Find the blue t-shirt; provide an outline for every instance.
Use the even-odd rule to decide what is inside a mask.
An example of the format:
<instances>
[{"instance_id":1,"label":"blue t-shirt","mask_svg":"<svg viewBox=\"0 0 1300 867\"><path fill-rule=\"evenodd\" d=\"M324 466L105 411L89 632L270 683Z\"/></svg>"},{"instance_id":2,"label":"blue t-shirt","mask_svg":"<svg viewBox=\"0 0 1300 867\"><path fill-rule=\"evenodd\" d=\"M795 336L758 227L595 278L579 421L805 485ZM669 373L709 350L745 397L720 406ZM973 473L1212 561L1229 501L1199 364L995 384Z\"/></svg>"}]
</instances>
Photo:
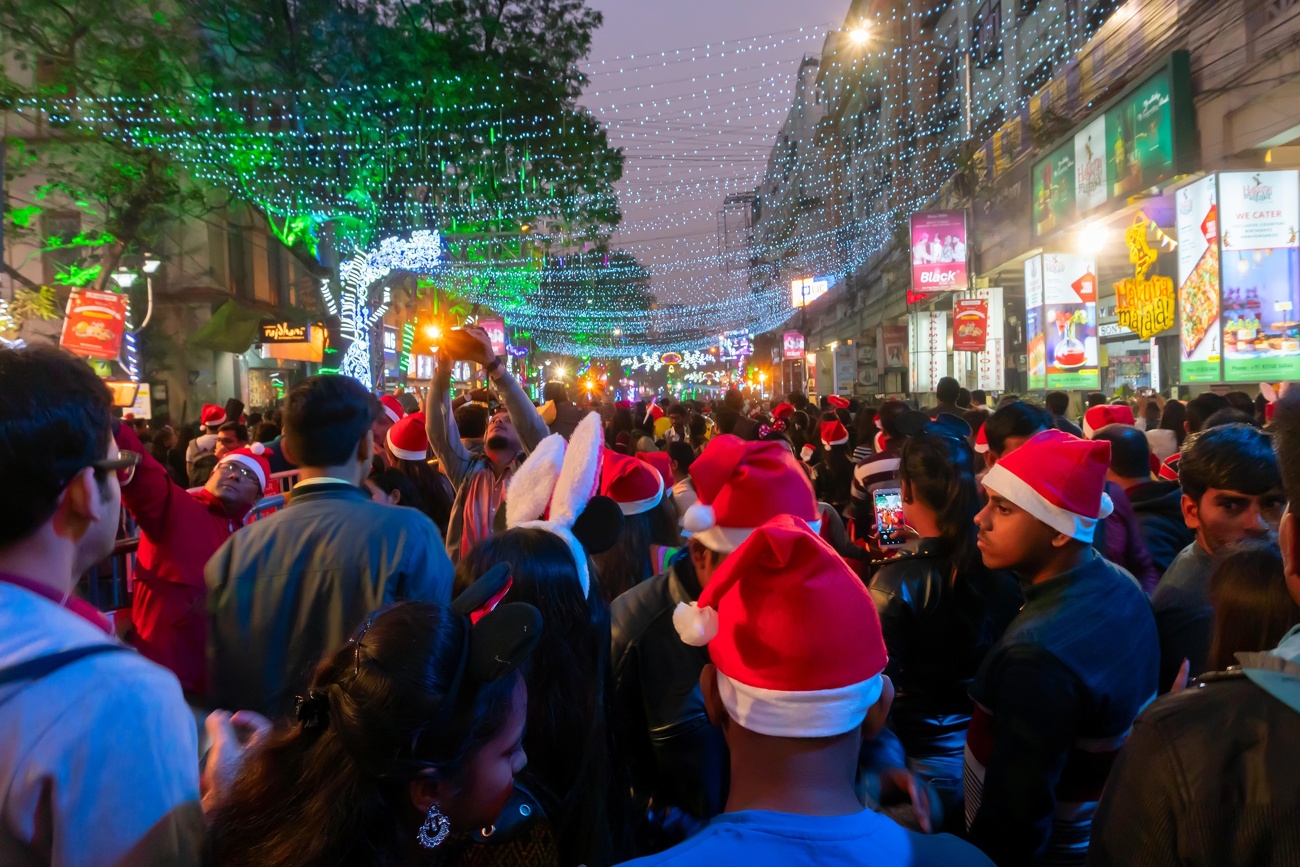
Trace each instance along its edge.
<instances>
[{"instance_id":1,"label":"blue t-shirt","mask_svg":"<svg viewBox=\"0 0 1300 867\"><path fill-rule=\"evenodd\" d=\"M992 862L972 845L946 834L927 836L904 828L889 818L869 809L856 814L840 816L810 816L764 811L744 811L722 814L696 835L663 853L627 862L625 867L717 867L730 861L748 867L920 867L992 867Z\"/></svg>"}]
</instances>

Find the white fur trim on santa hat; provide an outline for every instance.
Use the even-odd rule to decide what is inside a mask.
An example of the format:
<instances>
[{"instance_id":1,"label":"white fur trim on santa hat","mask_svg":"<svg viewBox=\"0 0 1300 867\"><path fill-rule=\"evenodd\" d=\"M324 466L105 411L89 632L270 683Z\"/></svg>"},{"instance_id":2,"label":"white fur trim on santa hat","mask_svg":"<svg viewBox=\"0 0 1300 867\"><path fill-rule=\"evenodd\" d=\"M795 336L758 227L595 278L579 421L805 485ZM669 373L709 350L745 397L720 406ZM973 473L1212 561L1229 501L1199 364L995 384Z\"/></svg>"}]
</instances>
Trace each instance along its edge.
<instances>
[{"instance_id":1,"label":"white fur trim on santa hat","mask_svg":"<svg viewBox=\"0 0 1300 867\"><path fill-rule=\"evenodd\" d=\"M402 418L390 407L386 405L383 405L384 412L391 422L395 424L397 422Z\"/></svg>"},{"instance_id":2,"label":"white fur trim on santa hat","mask_svg":"<svg viewBox=\"0 0 1300 867\"><path fill-rule=\"evenodd\" d=\"M426 451L422 450L412 450L400 448L395 445L392 438L392 427L386 435L386 441L389 451L396 457L404 460L413 461L422 461L426 460L428 456Z\"/></svg>"},{"instance_id":3,"label":"white fur trim on santa hat","mask_svg":"<svg viewBox=\"0 0 1300 867\"><path fill-rule=\"evenodd\" d=\"M242 454L228 454L221 459L220 464L232 462L237 462L253 471L260 482L261 485L264 489L268 483L265 472L259 462L250 456Z\"/></svg>"},{"instance_id":4,"label":"white fur trim on santa hat","mask_svg":"<svg viewBox=\"0 0 1300 867\"><path fill-rule=\"evenodd\" d=\"M756 528L733 528L713 526L697 531L692 531L688 529L682 534L686 537L700 541L705 547L715 552L724 554L733 552L747 539L754 533ZM818 520L807 523L811 530L819 534L822 522Z\"/></svg>"},{"instance_id":5,"label":"white fur trim on santa hat","mask_svg":"<svg viewBox=\"0 0 1300 867\"><path fill-rule=\"evenodd\" d=\"M860 726L869 710L881 696L883 685L880 673L863 682L833 689L800 691L780 691L750 686L728 677L719 670L716 676L722 701L732 719L742 727L756 733L776 737L815 738L841 735Z\"/></svg>"},{"instance_id":6,"label":"white fur trim on santa hat","mask_svg":"<svg viewBox=\"0 0 1300 867\"><path fill-rule=\"evenodd\" d=\"M682 527L690 533L699 533L715 525L716 518L715 513L711 506L697 501L689 507L680 522Z\"/></svg>"},{"instance_id":7,"label":"white fur trim on santa hat","mask_svg":"<svg viewBox=\"0 0 1300 867\"><path fill-rule=\"evenodd\" d=\"M1110 515L1113 510L1113 504L1109 496L1103 492L1098 517L1082 516L1050 503L1027 482L1006 469L1004 464L998 463L984 476L983 485L1023 509L1039 520L1061 533L1084 543L1091 544L1098 521Z\"/></svg>"},{"instance_id":8,"label":"white fur trim on santa hat","mask_svg":"<svg viewBox=\"0 0 1300 867\"><path fill-rule=\"evenodd\" d=\"M829 446L845 444L848 442L848 434L846 430L843 436L834 440L827 440L823 438L822 441L825 445Z\"/></svg>"},{"instance_id":9,"label":"white fur trim on santa hat","mask_svg":"<svg viewBox=\"0 0 1300 867\"><path fill-rule=\"evenodd\" d=\"M637 515L646 512L659 505L664 495L664 486L662 478L656 470L654 474L659 484L659 491L652 497L635 501L617 503L625 516Z\"/></svg>"}]
</instances>

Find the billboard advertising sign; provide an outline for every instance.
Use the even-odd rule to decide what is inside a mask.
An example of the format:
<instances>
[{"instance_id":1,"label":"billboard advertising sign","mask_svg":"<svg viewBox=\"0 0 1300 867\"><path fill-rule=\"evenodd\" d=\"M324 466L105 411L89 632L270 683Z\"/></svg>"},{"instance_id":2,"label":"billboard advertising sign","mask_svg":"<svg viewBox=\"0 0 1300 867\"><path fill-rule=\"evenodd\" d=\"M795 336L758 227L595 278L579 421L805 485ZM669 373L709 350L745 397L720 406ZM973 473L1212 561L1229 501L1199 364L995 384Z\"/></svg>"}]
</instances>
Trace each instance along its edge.
<instances>
[{"instance_id":1,"label":"billboard advertising sign","mask_svg":"<svg viewBox=\"0 0 1300 867\"><path fill-rule=\"evenodd\" d=\"M1166 276L1149 274L1158 259L1157 251L1147 242L1149 218L1139 212L1125 234L1130 260L1134 266L1134 276L1114 284L1117 299L1116 310L1119 325L1134 332L1142 339L1149 339L1175 325L1175 293L1172 279Z\"/></svg>"},{"instance_id":2,"label":"billboard advertising sign","mask_svg":"<svg viewBox=\"0 0 1300 867\"><path fill-rule=\"evenodd\" d=\"M930 392L935 390L940 379L948 375L949 367L947 313L939 311L916 311L909 318L909 367L910 392Z\"/></svg>"},{"instance_id":3,"label":"billboard advertising sign","mask_svg":"<svg viewBox=\"0 0 1300 867\"><path fill-rule=\"evenodd\" d=\"M878 358L882 372L887 369L899 369L907 366L906 354L908 341L908 326L886 325L881 328L881 335L880 344L883 350L878 354Z\"/></svg>"},{"instance_id":4,"label":"billboard advertising sign","mask_svg":"<svg viewBox=\"0 0 1300 867\"><path fill-rule=\"evenodd\" d=\"M76 290L70 296L68 302L59 345L77 355L105 359L115 359L119 356L126 319L128 298L124 294L86 290Z\"/></svg>"},{"instance_id":5,"label":"billboard advertising sign","mask_svg":"<svg viewBox=\"0 0 1300 867\"><path fill-rule=\"evenodd\" d=\"M1044 290L1043 267L1043 256L1031 256L1025 263L1026 327L1027 355L1027 376L1029 388L1033 390L1046 388L1046 337L1043 327L1043 298Z\"/></svg>"},{"instance_id":6,"label":"billboard advertising sign","mask_svg":"<svg viewBox=\"0 0 1300 867\"><path fill-rule=\"evenodd\" d=\"M953 322L953 351L970 352L984 352L988 336L989 310L987 299L958 299L954 301Z\"/></svg>"},{"instance_id":7,"label":"billboard advertising sign","mask_svg":"<svg viewBox=\"0 0 1300 867\"><path fill-rule=\"evenodd\" d=\"M1179 285L1177 303L1180 328L1180 380L1185 383L1219 381L1221 373L1220 266L1216 176L1208 176L1178 190L1175 197L1176 223L1178 238L1178 277Z\"/></svg>"},{"instance_id":8,"label":"billboard advertising sign","mask_svg":"<svg viewBox=\"0 0 1300 867\"><path fill-rule=\"evenodd\" d=\"M804 337L800 332L792 331L788 331L783 334L783 358L786 360L800 360L804 358L805 348L805 341Z\"/></svg>"},{"instance_id":9,"label":"billboard advertising sign","mask_svg":"<svg viewBox=\"0 0 1300 867\"><path fill-rule=\"evenodd\" d=\"M940 211L913 214L910 223L912 274L912 293L917 294L951 291L964 291L969 289L969 274L967 262L967 232L965 211Z\"/></svg>"},{"instance_id":10,"label":"billboard advertising sign","mask_svg":"<svg viewBox=\"0 0 1300 867\"><path fill-rule=\"evenodd\" d=\"M791 281L791 306L795 308L802 308L823 295L829 290L831 283L831 277L817 277L801 278Z\"/></svg>"},{"instance_id":11,"label":"billboard advertising sign","mask_svg":"<svg viewBox=\"0 0 1300 867\"><path fill-rule=\"evenodd\" d=\"M1296 312L1300 283L1300 172L1288 171L1220 173L1219 177L1219 220L1221 251L1221 322L1223 342L1223 379L1228 382L1300 378L1300 324Z\"/></svg>"},{"instance_id":12,"label":"billboard advertising sign","mask_svg":"<svg viewBox=\"0 0 1300 867\"><path fill-rule=\"evenodd\" d=\"M1098 390L1100 384L1096 314L1097 278L1092 260L1084 256L1051 253L1042 255L1043 314L1042 325L1045 336L1046 388Z\"/></svg>"},{"instance_id":13,"label":"billboard advertising sign","mask_svg":"<svg viewBox=\"0 0 1300 867\"><path fill-rule=\"evenodd\" d=\"M497 356L505 356L507 351L505 324L503 320L499 319L480 319L476 324L484 330L492 344L492 352Z\"/></svg>"}]
</instances>

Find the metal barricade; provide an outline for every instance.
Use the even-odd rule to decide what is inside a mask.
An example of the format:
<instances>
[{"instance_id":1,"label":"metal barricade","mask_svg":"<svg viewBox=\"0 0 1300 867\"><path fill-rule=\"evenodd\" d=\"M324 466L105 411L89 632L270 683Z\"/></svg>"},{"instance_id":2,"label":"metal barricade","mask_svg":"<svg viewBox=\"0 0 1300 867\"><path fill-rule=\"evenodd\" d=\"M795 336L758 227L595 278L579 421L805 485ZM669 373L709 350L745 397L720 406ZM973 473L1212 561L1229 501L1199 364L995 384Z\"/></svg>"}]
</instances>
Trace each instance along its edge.
<instances>
[{"instance_id":1,"label":"metal barricade","mask_svg":"<svg viewBox=\"0 0 1300 867\"><path fill-rule=\"evenodd\" d=\"M138 535L118 539L110 556L89 569L82 577L82 597L102 611L106 612L129 607L139 541Z\"/></svg>"}]
</instances>

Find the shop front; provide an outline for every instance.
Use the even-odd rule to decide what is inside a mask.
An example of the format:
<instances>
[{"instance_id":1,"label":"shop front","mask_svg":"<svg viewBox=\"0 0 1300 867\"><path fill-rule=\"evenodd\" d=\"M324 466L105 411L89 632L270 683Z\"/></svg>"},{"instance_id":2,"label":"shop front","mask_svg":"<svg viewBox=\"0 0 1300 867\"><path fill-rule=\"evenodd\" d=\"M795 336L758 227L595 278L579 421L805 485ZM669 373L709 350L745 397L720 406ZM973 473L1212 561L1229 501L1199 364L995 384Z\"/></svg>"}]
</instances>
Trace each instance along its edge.
<instances>
[{"instance_id":1,"label":"shop front","mask_svg":"<svg viewBox=\"0 0 1300 867\"><path fill-rule=\"evenodd\" d=\"M259 324L258 343L240 356L241 366L246 374L246 405L250 408L264 409L277 405L288 389L311 374L311 365L319 364L323 361L327 334L323 323L295 323L280 321L265 321Z\"/></svg>"}]
</instances>

